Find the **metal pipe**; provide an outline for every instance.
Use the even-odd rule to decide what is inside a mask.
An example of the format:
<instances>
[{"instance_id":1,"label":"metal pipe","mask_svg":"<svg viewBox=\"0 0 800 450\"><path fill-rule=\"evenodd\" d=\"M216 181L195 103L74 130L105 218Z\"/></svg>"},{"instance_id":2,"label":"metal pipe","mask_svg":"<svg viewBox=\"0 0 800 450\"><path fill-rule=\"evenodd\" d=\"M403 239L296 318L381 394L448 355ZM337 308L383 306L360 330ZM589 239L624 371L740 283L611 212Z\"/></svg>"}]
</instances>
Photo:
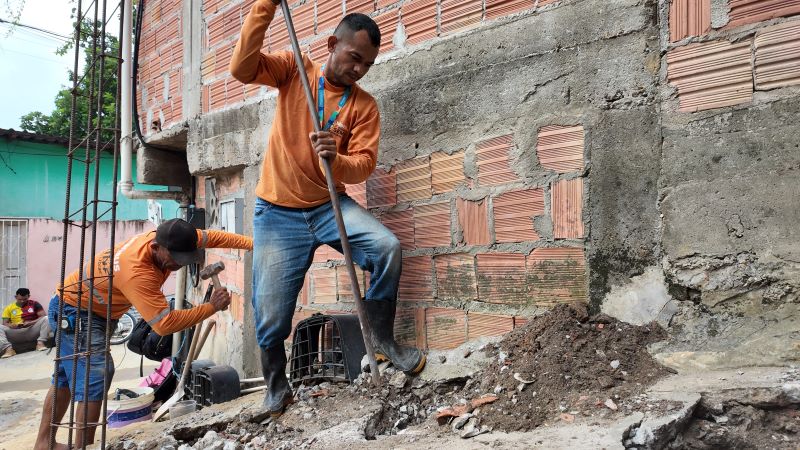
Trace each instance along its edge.
<instances>
[{"instance_id":1,"label":"metal pipe","mask_svg":"<svg viewBox=\"0 0 800 450\"><path fill-rule=\"evenodd\" d=\"M122 49L121 76L122 96L121 100L120 149L121 178L119 184L120 190L124 196L130 199L152 199L173 200L184 206L188 205L190 199L183 191L153 191L135 190L132 176L133 144L132 121L132 105L135 100L134 91L135 82L132 78L132 47L131 43L132 37L132 0L124 0L123 10L122 39L121 45Z\"/></svg>"},{"instance_id":2,"label":"metal pipe","mask_svg":"<svg viewBox=\"0 0 800 450\"><path fill-rule=\"evenodd\" d=\"M371 339L372 339L371 327L367 320L365 309L363 305L359 286L351 255L351 250L340 208L338 194L336 190L331 167L328 159L322 158L322 163L326 178L332 205L339 233L346 265L350 279L360 325L371 370L373 383L377 386L381 385L379 372ZM297 66L300 79L302 83L315 132L321 131L321 126L318 122L312 93L305 69L299 45L294 28L290 10L286 0L281 0L281 5Z\"/></svg>"}]
</instances>

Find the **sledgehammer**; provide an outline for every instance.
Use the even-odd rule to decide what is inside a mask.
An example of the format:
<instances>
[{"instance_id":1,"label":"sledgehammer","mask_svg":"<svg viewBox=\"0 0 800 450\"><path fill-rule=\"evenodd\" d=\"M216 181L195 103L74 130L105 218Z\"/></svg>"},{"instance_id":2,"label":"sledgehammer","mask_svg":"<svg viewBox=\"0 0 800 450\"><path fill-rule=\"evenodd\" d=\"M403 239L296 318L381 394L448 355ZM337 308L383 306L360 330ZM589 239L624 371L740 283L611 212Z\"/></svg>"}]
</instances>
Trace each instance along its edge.
<instances>
[{"instance_id":1,"label":"sledgehammer","mask_svg":"<svg viewBox=\"0 0 800 450\"><path fill-rule=\"evenodd\" d=\"M224 270L225 266L223 262L219 261L219 262L214 263L207 266L200 271L200 278L204 280L211 278L215 289L221 289L222 286L217 275Z\"/></svg>"},{"instance_id":2,"label":"sledgehammer","mask_svg":"<svg viewBox=\"0 0 800 450\"><path fill-rule=\"evenodd\" d=\"M342 216L337 192L335 186L331 166L327 159L322 158L322 163L340 238L345 262L351 282L352 292L355 299L356 308L370 366L373 383L377 386L381 385L379 372L372 343L371 327L367 320L365 309L362 303L361 293L352 260L350 246ZM301 52L294 28L290 10L288 4L288 0L284 0L280 3L290 39L300 78L305 94L315 133L321 131L321 125L317 117L317 110L311 90L308 78L305 70Z\"/></svg>"}]
</instances>

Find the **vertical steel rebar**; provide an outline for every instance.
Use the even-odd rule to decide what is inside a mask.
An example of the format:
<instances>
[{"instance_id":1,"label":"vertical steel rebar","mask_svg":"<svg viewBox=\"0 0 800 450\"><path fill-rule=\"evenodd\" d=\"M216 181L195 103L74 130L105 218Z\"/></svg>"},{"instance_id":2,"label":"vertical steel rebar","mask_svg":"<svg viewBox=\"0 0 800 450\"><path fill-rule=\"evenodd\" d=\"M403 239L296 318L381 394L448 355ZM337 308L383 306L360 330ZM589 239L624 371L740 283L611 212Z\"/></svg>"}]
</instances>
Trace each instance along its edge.
<instances>
[{"instance_id":1,"label":"vertical steel rebar","mask_svg":"<svg viewBox=\"0 0 800 450\"><path fill-rule=\"evenodd\" d=\"M86 6L82 0L77 0L74 40L75 51L71 103L62 245L62 253L57 320L59 325L56 330L56 356L54 364L54 377L58 374L64 360L72 360L71 376L77 386L77 361L82 358L87 362L82 381L84 392L88 394L90 360L102 357L106 368L110 362L110 350L112 289L117 197L119 118L119 82L113 102L114 109L113 126L108 130L104 124L104 113L107 100L103 94L110 79L105 73L107 58L119 60L121 47L114 56L108 51L106 26L109 12L108 1L94 0ZM48 444L51 449L55 446L57 429L63 427L68 429L67 444L72 449L75 431L79 431L83 439L74 445L82 449L89 445L87 432L90 428L101 427L100 448L105 448L107 400L103 394L100 421L88 420L88 398L84 397L81 409L83 421L76 423L75 399L74 392L70 393L67 422L56 419L57 405L56 389L54 393L50 414L52 418ZM96 312L92 308L95 296L95 286L107 279L109 293L106 302L106 327L105 344L102 350L92 351L91 330ZM61 341L65 291L74 294L76 301L76 327L80 327L81 314L86 316L86 329L74 333L72 354L64 356ZM108 272L98 274L95 270L95 259L97 251L97 222L111 211L109 262ZM78 255L78 282L66 287L68 238L72 224L80 228ZM108 149L113 149L113 185L110 202L101 198L102 153ZM84 164L82 203L72 211L72 180L76 162ZM90 34L91 49L83 75L78 74L82 42ZM79 137L79 126L76 122L77 113L84 104L86 110L85 129ZM89 201L89 171L94 169L92 201ZM86 255L86 232L91 225L89 256ZM85 34L83 27L86 16L92 17L91 25ZM98 211L101 203L109 203L111 208L103 212ZM104 375L104 395L111 381ZM76 152L83 146L83 158L76 157ZM89 296L84 309L84 293L87 289ZM91 222L87 222L90 205L92 205ZM82 343L88 346L80 352ZM125 38L120 28L120 39ZM119 63L116 76L119 78ZM90 265L88 272L83 267ZM93 14L88 13L93 6Z\"/></svg>"}]
</instances>

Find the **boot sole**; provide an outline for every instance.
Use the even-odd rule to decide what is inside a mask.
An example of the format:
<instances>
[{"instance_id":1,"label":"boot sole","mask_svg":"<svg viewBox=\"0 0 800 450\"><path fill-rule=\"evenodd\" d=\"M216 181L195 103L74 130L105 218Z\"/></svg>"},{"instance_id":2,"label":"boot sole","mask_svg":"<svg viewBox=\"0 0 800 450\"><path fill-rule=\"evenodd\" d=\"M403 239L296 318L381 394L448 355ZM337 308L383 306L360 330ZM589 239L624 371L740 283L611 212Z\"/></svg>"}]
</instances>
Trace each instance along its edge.
<instances>
[{"instance_id":1,"label":"boot sole","mask_svg":"<svg viewBox=\"0 0 800 450\"><path fill-rule=\"evenodd\" d=\"M276 419L277 418L284 414L286 409L290 405L295 403L294 398L293 396L288 399L289 400L284 400L283 403L282 407L278 410L274 411L270 411L269 414L272 419Z\"/></svg>"},{"instance_id":2,"label":"boot sole","mask_svg":"<svg viewBox=\"0 0 800 450\"><path fill-rule=\"evenodd\" d=\"M426 363L426 355L422 352L422 357L419 363L413 369L409 371L405 371L405 373L415 375L422 371ZM376 362L380 362L391 361L387 356L380 353L375 353Z\"/></svg>"}]
</instances>

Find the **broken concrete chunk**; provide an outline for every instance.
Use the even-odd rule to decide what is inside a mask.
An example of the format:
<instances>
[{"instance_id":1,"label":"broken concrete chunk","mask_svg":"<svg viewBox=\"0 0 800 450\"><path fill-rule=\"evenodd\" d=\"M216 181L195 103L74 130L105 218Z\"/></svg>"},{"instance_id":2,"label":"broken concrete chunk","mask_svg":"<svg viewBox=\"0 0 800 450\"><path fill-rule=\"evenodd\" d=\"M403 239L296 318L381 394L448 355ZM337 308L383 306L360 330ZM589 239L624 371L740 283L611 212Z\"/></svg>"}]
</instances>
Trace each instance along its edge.
<instances>
[{"instance_id":1,"label":"broken concrete chunk","mask_svg":"<svg viewBox=\"0 0 800 450\"><path fill-rule=\"evenodd\" d=\"M477 424L477 418L473 417L468 422L464 427L460 435L464 439L470 438L486 432L489 430L487 429L481 429Z\"/></svg>"},{"instance_id":2,"label":"broken concrete chunk","mask_svg":"<svg viewBox=\"0 0 800 450\"><path fill-rule=\"evenodd\" d=\"M405 385L408 379L404 372L396 372L391 378L389 384L394 387L398 389L402 389Z\"/></svg>"},{"instance_id":3,"label":"broken concrete chunk","mask_svg":"<svg viewBox=\"0 0 800 450\"><path fill-rule=\"evenodd\" d=\"M474 415L471 413L466 413L454 419L451 425L453 431L456 432L464 427L467 423Z\"/></svg>"},{"instance_id":4,"label":"broken concrete chunk","mask_svg":"<svg viewBox=\"0 0 800 450\"><path fill-rule=\"evenodd\" d=\"M615 402L611 399L609 397L604 403L605 406L610 409L615 411L619 408L618 407Z\"/></svg>"},{"instance_id":5,"label":"broken concrete chunk","mask_svg":"<svg viewBox=\"0 0 800 450\"><path fill-rule=\"evenodd\" d=\"M610 362L610 366L614 369L616 370L620 365L620 361L618 360L614 360Z\"/></svg>"}]
</instances>

